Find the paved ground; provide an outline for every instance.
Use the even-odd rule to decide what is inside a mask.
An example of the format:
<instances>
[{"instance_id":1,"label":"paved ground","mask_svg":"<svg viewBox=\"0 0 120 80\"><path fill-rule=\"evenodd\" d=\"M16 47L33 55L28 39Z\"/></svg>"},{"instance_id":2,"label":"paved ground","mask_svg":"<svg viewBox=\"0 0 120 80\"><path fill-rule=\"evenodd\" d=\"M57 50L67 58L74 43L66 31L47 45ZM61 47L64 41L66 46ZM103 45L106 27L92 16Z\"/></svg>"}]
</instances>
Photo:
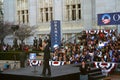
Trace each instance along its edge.
<instances>
[{"instance_id":1,"label":"paved ground","mask_svg":"<svg viewBox=\"0 0 120 80\"><path fill-rule=\"evenodd\" d=\"M51 66L51 70L52 74L51 77L53 77L65 75L70 74L79 73L79 67L75 67L72 63L71 65L59 66L55 67L57 66ZM3 72L3 73L7 74L5 73L9 74L13 74L14 76L14 74L23 75L36 76L40 76L40 75L42 72L43 66L39 66L37 67L29 67L18 69L11 70L7 70ZM33 74L33 72L36 68L37 73Z\"/></svg>"},{"instance_id":2,"label":"paved ground","mask_svg":"<svg viewBox=\"0 0 120 80\"><path fill-rule=\"evenodd\" d=\"M120 80L120 72L118 73L114 73L111 75L101 80ZM10 62L11 68L12 70L14 67L15 61L11 61L5 60L0 60L0 68L3 68L3 64L7 62L8 61L9 64ZM18 61L15 62L17 62L16 65L16 69L20 68L20 62ZM38 56L39 59L42 59L42 56Z\"/></svg>"},{"instance_id":3,"label":"paved ground","mask_svg":"<svg viewBox=\"0 0 120 80\"><path fill-rule=\"evenodd\" d=\"M112 74L109 76L101 80L120 80L120 73L118 74L119 73L115 74L116 73Z\"/></svg>"},{"instance_id":4,"label":"paved ground","mask_svg":"<svg viewBox=\"0 0 120 80\"><path fill-rule=\"evenodd\" d=\"M120 73L119 75L117 74L118 75L113 75L111 76L111 80L120 80Z\"/></svg>"}]
</instances>

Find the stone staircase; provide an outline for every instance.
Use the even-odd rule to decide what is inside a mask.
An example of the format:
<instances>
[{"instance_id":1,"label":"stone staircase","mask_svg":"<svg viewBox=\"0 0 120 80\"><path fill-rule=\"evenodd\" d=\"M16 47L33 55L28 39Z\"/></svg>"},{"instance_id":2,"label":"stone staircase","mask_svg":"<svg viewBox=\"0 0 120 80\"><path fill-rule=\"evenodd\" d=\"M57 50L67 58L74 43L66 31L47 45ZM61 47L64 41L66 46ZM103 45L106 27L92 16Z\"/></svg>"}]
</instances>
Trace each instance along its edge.
<instances>
[{"instance_id":1,"label":"stone staircase","mask_svg":"<svg viewBox=\"0 0 120 80\"><path fill-rule=\"evenodd\" d=\"M89 80L99 80L104 78L105 76L104 74L103 76L101 69L99 68L92 68L89 72L88 74L89 78Z\"/></svg>"}]
</instances>

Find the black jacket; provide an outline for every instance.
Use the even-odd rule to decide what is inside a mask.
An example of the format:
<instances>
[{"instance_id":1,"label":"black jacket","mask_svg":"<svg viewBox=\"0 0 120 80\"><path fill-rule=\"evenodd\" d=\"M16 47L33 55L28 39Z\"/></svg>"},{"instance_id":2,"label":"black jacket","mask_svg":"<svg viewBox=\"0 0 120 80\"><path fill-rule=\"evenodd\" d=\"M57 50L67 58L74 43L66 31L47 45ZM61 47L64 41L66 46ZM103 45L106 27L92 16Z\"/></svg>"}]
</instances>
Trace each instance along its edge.
<instances>
[{"instance_id":1,"label":"black jacket","mask_svg":"<svg viewBox=\"0 0 120 80\"><path fill-rule=\"evenodd\" d=\"M48 44L47 43L46 48L45 46L43 53L44 51L44 60L49 60L50 58L50 49Z\"/></svg>"},{"instance_id":2,"label":"black jacket","mask_svg":"<svg viewBox=\"0 0 120 80\"><path fill-rule=\"evenodd\" d=\"M81 64L79 69L80 71L81 76L82 75L84 75L88 74L88 69L89 71L88 65L85 65L84 69Z\"/></svg>"}]
</instances>

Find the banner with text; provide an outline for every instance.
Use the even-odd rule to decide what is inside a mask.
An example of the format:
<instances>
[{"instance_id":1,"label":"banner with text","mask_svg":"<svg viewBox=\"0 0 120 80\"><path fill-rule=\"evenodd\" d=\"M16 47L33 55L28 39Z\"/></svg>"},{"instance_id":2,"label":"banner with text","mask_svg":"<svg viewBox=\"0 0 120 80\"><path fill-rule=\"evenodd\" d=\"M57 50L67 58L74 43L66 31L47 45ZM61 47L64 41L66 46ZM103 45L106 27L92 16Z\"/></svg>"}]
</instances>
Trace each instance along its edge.
<instances>
[{"instance_id":1,"label":"banner with text","mask_svg":"<svg viewBox=\"0 0 120 80\"><path fill-rule=\"evenodd\" d=\"M58 48L60 46L61 42L61 25L59 24L61 24L59 20L53 20L55 21L51 21L51 47L52 51L56 48Z\"/></svg>"},{"instance_id":2,"label":"banner with text","mask_svg":"<svg viewBox=\"0 0 120 80\"><path fill-rule=\"evenodd\" d=\"M100 25L119 25L120 23L120 12L117 12L113 13L107 13L99 14L97 15L98 19L98 22L97 20L99 26Z\"/></svg>"}]
</instances>

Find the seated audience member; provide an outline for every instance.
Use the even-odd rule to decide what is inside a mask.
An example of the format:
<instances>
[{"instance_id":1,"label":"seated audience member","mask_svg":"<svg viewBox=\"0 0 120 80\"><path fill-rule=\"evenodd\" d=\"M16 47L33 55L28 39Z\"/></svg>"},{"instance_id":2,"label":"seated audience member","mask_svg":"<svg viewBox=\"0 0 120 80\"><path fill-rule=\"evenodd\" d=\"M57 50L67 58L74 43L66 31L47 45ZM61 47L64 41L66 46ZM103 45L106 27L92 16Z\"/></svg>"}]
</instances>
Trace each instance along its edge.
<instances>
[{"instance_id":1,"label":"seated audience member","mask_svg":"<svg viewBox=\"0 0 120 80\"><path fill-rule=\"evenodd\" d=\"M9 69L10 66L7 61L4 65L3 69L5 70Z\"/></svg>"}]
</instances>

